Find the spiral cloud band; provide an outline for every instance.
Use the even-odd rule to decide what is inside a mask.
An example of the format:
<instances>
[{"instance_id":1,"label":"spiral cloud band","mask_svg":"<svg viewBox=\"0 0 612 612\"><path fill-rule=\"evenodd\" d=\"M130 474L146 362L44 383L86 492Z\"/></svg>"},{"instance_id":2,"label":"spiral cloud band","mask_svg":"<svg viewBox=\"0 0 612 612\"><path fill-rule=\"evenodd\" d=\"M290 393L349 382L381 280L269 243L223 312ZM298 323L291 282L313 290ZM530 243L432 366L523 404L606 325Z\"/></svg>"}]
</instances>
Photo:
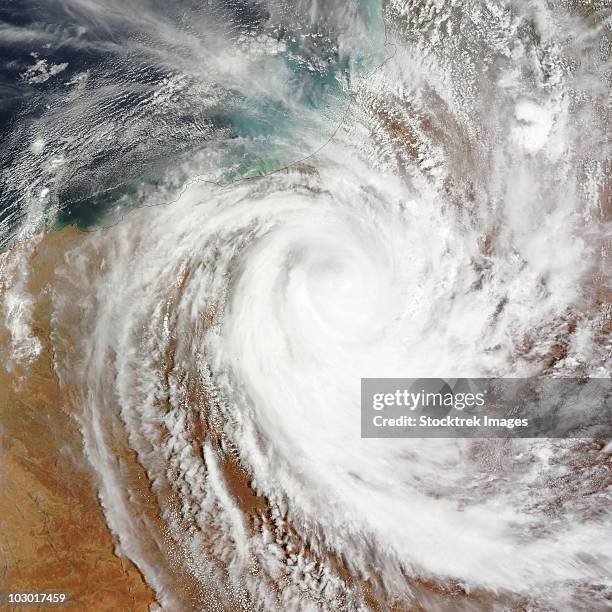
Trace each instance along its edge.
<instances>
[{"instance_id":1,"label":"spiral cloud band","mask_svg":"<svg viewBox=\"0 0 612 612\"><path fill-rule=\"evenodd\" d=\"M604 77L610 14L578 2L358 2L334 7L315 2L210 3L209 8L164 8L143 0L132 5L65 0L60 8L75 20L70 28L36 34L41 39L111 56L78 70L36 60L22 79L53 103L35 118L14 128L12 142L31 143L11 159L6 175L14 203L4 222L7 238L1 269L8 371L21 386L42 356L48 353L62 406L77 420L87 464L117 552L135 564L162 609L343 610L534 610L605 609L611 594L610 445L601 440L362 439L360 392L361 378L610 376L610 226Z\"/></svg>"}]
</instances>

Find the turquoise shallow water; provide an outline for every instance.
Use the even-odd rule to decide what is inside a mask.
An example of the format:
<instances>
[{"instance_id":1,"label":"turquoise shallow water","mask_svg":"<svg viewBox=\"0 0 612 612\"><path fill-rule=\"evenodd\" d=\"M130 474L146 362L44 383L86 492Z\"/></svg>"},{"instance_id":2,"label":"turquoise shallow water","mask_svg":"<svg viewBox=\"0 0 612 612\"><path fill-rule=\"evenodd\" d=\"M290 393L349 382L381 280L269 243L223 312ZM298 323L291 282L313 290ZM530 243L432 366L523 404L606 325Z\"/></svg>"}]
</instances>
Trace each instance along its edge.
<instances>
[{"instance_id":1,"label":"turquoise shallow water","mask_svg":"<svg viewBox=\"0 0 612 612\"><path fill-rule=\"evenodd\" d=\"M142 22L118 24L113 30L99 27L88 13L72 15L77 31L80 18L82 34L56 46L40 38L53 52L44 52L46 73L32 73L24 84L29 60L24 48L13 47L12 53L22 56L23 73L6 76L23 84L23 100L13 107L12 125L4 136L15 144L15 156L5 155L4 162L8 169L0 220L5 241L16 231L33 198L40 201L57 228L71 223L88 230L127 209L146 204L151 193L168 190L161 200L171 201L186 179L203 174L220 183L264 175L306 157L327 142L345 116L354 82L379 62L385 51L381 3L369 1L323 10L314 18L283 2L269 3L267 11L242 2L209 3L208 8L189 9L153 8L150 18L177 32L169 41ZM62 20L62 8L46 7L38 19ZM41 153L19 146L19 142L44 142ZM262 37L276 42L266 50L258 46ZM217 39L217 30L226 34L222 44ZM35 18L24 9L21 20Z\"/></svg>"}]
</instances>

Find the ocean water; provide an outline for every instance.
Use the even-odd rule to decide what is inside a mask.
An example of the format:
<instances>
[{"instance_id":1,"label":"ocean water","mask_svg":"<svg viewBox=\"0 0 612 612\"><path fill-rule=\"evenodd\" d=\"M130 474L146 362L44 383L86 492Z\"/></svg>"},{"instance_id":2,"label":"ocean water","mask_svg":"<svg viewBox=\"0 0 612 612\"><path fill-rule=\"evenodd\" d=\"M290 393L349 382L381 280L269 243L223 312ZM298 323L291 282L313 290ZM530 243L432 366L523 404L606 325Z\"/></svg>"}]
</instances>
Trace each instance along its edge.
<instances>
[{"instance_id":1,"label":"ocean water","mask_svg":"<svg viewBox=\"0 0 612 612\"><path fill-rule=\"evenodd\" d=\"M360 377L610 376L612 363L609 162L610 9L605 2L529 2L426 0L194 2L63 0L55 3L5 2L0 9L1 84L1 318L8 345L2 362L18 381L47 350L66 408L79 424L82 446L116 550L136 565L163 609L344 610L605 610L611 594L609 443L565 440L369 440L360 438ZM33 265L37 252L56 237L69 236L45 269ZM136 464L143 470L148 498L130 475Z\"/></svg>"},{"instance_id":2,"label":"ocean water","mask_svg":"<svg viewBox=\"0 0 612 612\"><path fill-rule=\"evenodd\" d=\"M209 173L211 180L222 182L269 173L309 155L327 141L341 120L350 98L351 79L361 79L379 58L384 35L379 7L353 5L331 13L280 3L272 7L245 2L129 6L61 3L44 5L9 2L3 10L3 82L7 92L3 99L5 185L3 207L5 241L28 210L28 199L36 199L46 189L41 208L61 225L74 222L88 229L114 208L131 208L145 202L149 190L156 191L161 184L175 190L194 174ZM344 33L333 21L346 19Z\"/></svg>"}]
</instances>

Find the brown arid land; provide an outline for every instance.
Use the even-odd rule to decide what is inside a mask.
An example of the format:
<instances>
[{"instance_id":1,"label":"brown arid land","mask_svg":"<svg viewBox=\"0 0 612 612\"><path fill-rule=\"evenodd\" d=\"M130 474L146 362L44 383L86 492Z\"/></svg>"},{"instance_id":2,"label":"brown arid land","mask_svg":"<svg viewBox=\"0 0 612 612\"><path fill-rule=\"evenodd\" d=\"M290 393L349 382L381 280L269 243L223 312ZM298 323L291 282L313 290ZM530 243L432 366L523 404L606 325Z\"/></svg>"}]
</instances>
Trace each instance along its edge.
<instances>
[{"instance_id":1,"label":"brown arid land","mask_svg":"<svg viewBox=\"0 0 612 612\"><path fill-rule=\"evenodd\" d=\"M120 553L115 537L108 528L98 495L98 486L83 449L83 441L76 417L78 393L65 382L61 389L52 362L62 360L62 344L51 342L52 290L62 290L56 272L62 266L66 252L75 248L85 255L93 275L97 253L85 244L88 236L72 227L46 233L27 254L27 293L33 297L32 330L42 345L38 356L28 363L14 361L9 330L0 322L0 593L66 593L69 601L61 606L0 604L0 610L143 611L158 609L155 594L132 561ZM366 606L374 612L435 610L453 612L504 609L520 612L551 610L545 605L517 594L465 589L458 581L436 581L404 575L411 597L386 593L383 577L374 567L369 578L352 574L350 560L330 550L320 559L289 522L274 523L271 501L254 491L250 472L221 440L221 427L207 418L207 411L186 411L185 439L199 456L206 440L217 455L225 484L250 531L260 531L264 523L276 530L275 538L286 543L284 551L300 551L309 562L329 566L349 592L359 593ZM107 419L114 457L120 462L123 482L128 484L130 507L143 556L162 574L173 595L172 610L247 610L246 597L240 599L235 592L220 592L200 582L190 571L181 555L180 544L166 534L157 495L161 495L178 517L181 503L169 483L155 492L120 426L109 414ZM568 454L568 482L552 498L551 507L545 509L551 516L571 498L587 499L602 492L610 483L610 452L603 452L604 445L594 441L591 445L577 444L574 454ZM65 321L64 338L75 344L80 303L75 295L75 312ZM206 404L206 390L185 386L190 405ZM569 341L552 326L556 360ZM172 343L165 363L159 365L165 378L176 363ZM590 591L598 585L578 584L575 597L594 600ZM17 277L1 276L0 293L6 290ZM610 317L601 318L601 338L609 332ZM271 582L264 586L282 595L282 584ZM216 533L212 529L203 535L205 542L213 544ZM603 302L604 283L596 297ZM487 454L486 445L475 453ZM568 322L566 335L572 331Z\"/></svg>"},{"instance_id":2,"label":"brown arid land","mask_svg":"<svg viewBox=\"0 0 612 612\"><path fill-rule=\"evenodd\" d=\"M59 606L24 605L12 606L5 601L0 606L2 610L58 609L80 611L146 611L156 598L135 566L126 558L115 553L116 544L107 526L98 499L95 484L82 450L82 438L77 424L60 389L52 367L48 323L49 306L45 290L53 267L67 246L81 239L83 235L72 227L49 234L32 255L30 289L39 296L33 314L34 331L44 347L37 358L27 366L9 366L8 354L10 340L7 329L0 328L0 355L4 355L0 369L0 484L2 492L0 496L0 591L5 595L16 592L67 593L68 602Z\"/></svg>"}]
</instances>

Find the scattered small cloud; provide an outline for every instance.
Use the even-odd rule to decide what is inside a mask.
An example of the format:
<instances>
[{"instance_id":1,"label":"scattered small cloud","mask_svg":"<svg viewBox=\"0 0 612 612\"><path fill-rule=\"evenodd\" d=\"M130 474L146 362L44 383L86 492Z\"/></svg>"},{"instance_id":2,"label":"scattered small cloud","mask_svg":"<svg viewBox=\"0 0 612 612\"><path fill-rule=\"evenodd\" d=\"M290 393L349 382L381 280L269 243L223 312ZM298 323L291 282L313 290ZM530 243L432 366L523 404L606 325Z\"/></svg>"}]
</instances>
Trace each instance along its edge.
<instances>
[{"instance_id":1,"label":"scattered small cloud","mask_svg":"<svg viewBox=\"0 0 612 612\"><path fill-rule=\"evenodd\" d=\"M38 53L31 53L32 57L36 60L34 64L21 73L20 78L31 85L44 83L54 76L65 70L68 66L68 62L57 64L50 63L45 59L39 59Z\"/></svg>"}]
</instances>

